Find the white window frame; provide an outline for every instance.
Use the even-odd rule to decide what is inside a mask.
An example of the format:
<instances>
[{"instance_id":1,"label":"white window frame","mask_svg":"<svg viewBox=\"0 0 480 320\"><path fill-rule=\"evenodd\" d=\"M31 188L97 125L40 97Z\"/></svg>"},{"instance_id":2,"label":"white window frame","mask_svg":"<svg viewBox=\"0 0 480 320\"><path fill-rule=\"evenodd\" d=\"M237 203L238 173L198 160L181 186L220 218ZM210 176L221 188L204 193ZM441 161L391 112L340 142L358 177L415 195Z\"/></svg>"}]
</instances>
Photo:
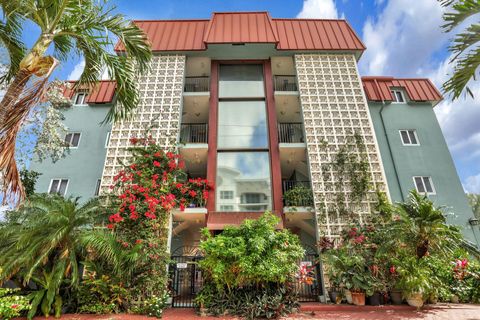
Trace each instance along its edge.
<instances>
[{"instance_id":1,"label":"white window frame","mask_svg":"<svg viewBox=\"0 0 480 320\"><path fill-rule=\"evenodd\" d=\"M110 139L111 135L111 131L108 131L106 136L105 145L105 146L103 147L108 148L108 146Z\"/></svg>"},{"instance_id":2,"label":"white window frame","mask_svg":"<svg viewBox=\"0 0 480 320\"><path fill-rule=\"evenodd\" d=\"M413 176L412 178L416 191L420 193L420 194L435 195L436 195L436 190L431 176ZM417 178L421 178L423 186L425 190L425 192L422 192L418 190L417 184L415 180ZM432 188L432 192L428 192L426 189L424 179L428 179L431 187Z\"/></svg>"},{"instance_id":3,"label":"white window frame","mask_svg":"<svg viewBox=\"0 0 480 320\"><path fill-rule=\"evenodd\" d=\"M65 136L65 139L63 140L66 140L66 136L69 134L73 135L72 136L72 138L69 144L68 148L71 149L77 149L80 145L82 137L82 133L80 132L74 131L76 132L71 131L73 132L67 132ZM74 134L79 134L79 138L77 146L73 146L71 145L71 141L73 141L73 138Z\"/></svg>"},{"instance_id":4,"label":"white window frame","mask_svg":"<svg viewBox=\"0 0 480 320\"><path fill-rule=\"evenodd\" d=\"M399 132L400 138L403 146L420 146L420 142L418 137L417 130L415 129L400 129ZM402 131L406 131L410 143L405 143L403 139L402 132ZM413 132L414 135L417 143L416 144L412 143L411 142L410 136L409 132Z\"/></svg>"},{"instance_id":5,"label":"white window frame","mask_svg":"<svg viewBox=\"0 0 480 320\"><path fill-rule=\"evenodd\" d=\"M232 212L234 210L234 206L232 205L220 205L220 211Z\"/></svg>"},{"instance_id":6,"label":"white window frame","mask_svg":"<svg viewBox=\"0 0 480 320\"><path fill-rule=\"evenodd\" d=\"M73 101L72 100L73 105L78 105L82 106L83 105L87 105L86 101L88 93L85 91L80 91L76 93L75 93ZM79 95L83 95L82 103L76 103L77 100Z\"/></svg>"},{"instance_id":7,"label":"white window frame","mask_svg":"<svg viewBox=\"0 0 480 320\"><path fill-rule=\"evenodd\" d=\"M234 194L233 190L220 190L220 199L225 200L230 200L234 199ZM230 194L231 192L232 197L230 198L222 197L222 193L225 194Z\"/></svg>"},{"instance_id":8,"label":"white window frame","mask_svg":"<svg viewBox=\"0 0 480 320\"><path fill-rule=\"evenodd\" d=\"M406 97L403 91L404 90L398 89L391 89L391 93L394 99L392 102L392 103L397 104L403 104L407 103ZM396 93L400 93L400 94L402 97L403 101L401 102L398 101Z\"/></svg>"},{"instance_id":9,"label":"white window frame","mask_svg":"<svg viewBox=\"0 0 480 320\"><path fill-rule=\"evenodd\" d=\"M48 189L48 194L55 194L55 193L59 194L58 191L59 188L61 184L62 180L66 180L67 181L67 185L66 185L64 194L60 196L65 196L67 193L69 185L70 179L66 178L52 178L50 181L50 183ZM59 185L58 183L57 191L53 193L51 192L51 188L54 180L59 180Z\"/></svg>"}]
</instances>

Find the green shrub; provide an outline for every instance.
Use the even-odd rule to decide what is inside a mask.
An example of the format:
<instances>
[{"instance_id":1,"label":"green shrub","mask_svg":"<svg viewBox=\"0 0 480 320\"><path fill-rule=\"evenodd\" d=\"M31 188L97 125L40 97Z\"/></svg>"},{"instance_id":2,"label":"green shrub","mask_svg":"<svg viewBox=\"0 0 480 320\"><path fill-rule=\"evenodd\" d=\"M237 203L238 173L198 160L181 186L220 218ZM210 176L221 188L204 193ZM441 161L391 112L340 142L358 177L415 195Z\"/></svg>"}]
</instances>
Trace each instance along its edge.
<instances>
[{"instance_id":1,"label":"green shrub","mask_svg":"<svg viewBox=\"0 0 480 320\"><path fill-rule=\"evenodd\" d=\"M127 299L128 295L127 289L113 281L109 276L103 275L97 278L93 275L90 275L82 281L77 292L78 313L83 313L104 314L117 313L121 311L123 305Z\"/></svg>"},{"instance_id":2,"label":"green shrub","mask_svg":"<svg viewBox=\"0 0 480 320\"><path fill-rule=\"evenodd\" d=\"M313 194L311 189L302 185L298 185L285 192L283 198L284 196L285 206L313 206Z\"/></svg>"},{"instance_id":3,"label":"green shrub","mask_svg":"<svg viewBox=\"0 0 480 320\"><path fill-rule=\"evenodd\" d=\"M15 294L19 289L0 288L0 319L7 320L20 316L22 312L30 309L30 305L29 300L27 297Z\"/></svg>"},{"instance_id":4,"label":"green shrub","mask_svg":"<svg viewBox=\"0 0 480 320\"><path fill-rule=\"evenodd\" d=\"M225 312L242 316L252 319L260 317L273 318L290 313L298 305L294 290L289 283L299 270L297 261L302 258L304 251L297 236L293 235L287 230L277 230L279 219L270 213L266 213L257 220L245 220L239 228L228 227L220 234L214 237L207 229L203 231L204 238L200 245L205 257L200 263L205 279L206 284L199 294L196 299L197 304L214 314L221 314Z\"/></svg>"}]
</instances>

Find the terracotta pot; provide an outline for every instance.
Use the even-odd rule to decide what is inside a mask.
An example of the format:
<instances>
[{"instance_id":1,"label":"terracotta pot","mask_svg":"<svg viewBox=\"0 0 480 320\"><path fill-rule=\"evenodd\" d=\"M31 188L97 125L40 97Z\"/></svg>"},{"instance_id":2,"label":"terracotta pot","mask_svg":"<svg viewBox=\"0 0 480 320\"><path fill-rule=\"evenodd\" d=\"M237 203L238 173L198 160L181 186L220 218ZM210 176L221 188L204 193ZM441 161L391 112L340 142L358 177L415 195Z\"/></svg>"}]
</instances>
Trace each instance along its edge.
<instances>
[{"instance_id":1,"label":"terracotta pot","mask_svg":"<svg viewBox=\"0 0 480 320\"><path fill-rule=\"evenodd\" d=\"M365 293L363 292L352 292L352 301L354 305L363 306L365 305Z\"/></svg>"},{"instance_id":2,"label":"terracotta pot","mask_svg":"<svg viewBox=\"0 0 480 320\"><path fill-rule=\"evenodd\" d=\"M408 296L406 299L407 303L411 306L415 307L420 308L424 305L423 296L421 293L413 293L409 295Z\"/></svg>"},{"instance_id":3,"label":"terracotta pot","mask_svg":"<svg viewBox=\"0 0 480 320\"><path fill-rule=\"evenodd\" d=\"M393 290L390 292L390 296L392 303L392 304L396 305L400 305L403 303L402 292L399 290Z\"/></svg>"},{"instance_id":4,"label":"terracotta pot","mask_svg":"<svg viewBox=\"0 0 480 320\"><path fill-rule=\"evenodd\" d=\"M344 294L348 304L352 304L353 303L352 300L352 294L350 290L344 290Z\"/></svg>"}]
</instances>

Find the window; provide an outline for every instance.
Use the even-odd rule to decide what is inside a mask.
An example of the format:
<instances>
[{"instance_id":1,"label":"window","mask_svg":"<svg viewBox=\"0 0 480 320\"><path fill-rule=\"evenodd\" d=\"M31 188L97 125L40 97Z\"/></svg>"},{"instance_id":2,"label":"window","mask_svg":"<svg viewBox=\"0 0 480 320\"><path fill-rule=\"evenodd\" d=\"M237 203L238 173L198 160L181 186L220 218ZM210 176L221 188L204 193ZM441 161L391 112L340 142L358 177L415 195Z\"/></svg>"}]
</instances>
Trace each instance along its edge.
<instances>
[{"instance_id":1,"label":"window","mask_svg":"<svg viewBox=\"0 0 480 320\"><path fill-rule=\"evenodd\" d=\"M425 176L415 176L417 177L413 177L416 189L419 193L434 194L436 193L433 184L431 177Z\"/></svg>"},{"instance_id":2,"label":"window","mask_svg":"<svg viewBox=\"0 0 480 320\"><path fill-rule=\"evenodd\" d=\"M247 97L251 98L256 97L265 97L263 78L263 65L248 64L246 65L238 64L240 65L221 65L219 75L219 98L232 98Z\"/></svg>"},{"instance_id":3,"label":"window","mask_svg":"<svg viewBox=\"0 0 480 320\"><path fill-rule=\"evenodd\" d=\"M405 101L405 99L402 91L400 90L392 90L391 93L393 97L393 102L398 103L404 103Z\"/></svg>"},{"instance_id":4,"label":"window","mask_svg":"<svg viewBox=\"0 0 480 320\"><path fill-rule=\"evenodd\" d=\"M108 148L108 146L111 134L111 131L110 131L108 132L107 133L106 139L105 142L105 148Z\"/></svg>"},{"instance_id":5,"label":"window","mask_svg":"<svg viewBox=\"0 0 480 320\"><path fill-rule=\"evenodd\" d=\"M101 179L98 179L96 183L94 196L98 196L100 191Z\"/></svg>"},{"instance_id":6,"label":"window","mask_svg":"<svg viewBox=\"0 0 480 320\"><path fill-rule=\"evenodd\" d=\"M84 105L86 101L87 92L78 92L75 96L74 100L74 104L77 105Z\"/></svg>"},{"instance_id":7,"label":"window","mask_svg":"<svg viewBox=\"0 0 480 320\"><path fill-rule=\"evenodd\" d=\"M67 143L70 148L77 148L79 144L81 134L79 133L67 133L65 138L65 142Z\"/></svg>"},{"instance_id":8,"label":"window","mask_svg":"<svg viewBox=\"0 0 480 320\"><path fill-rule=\"evenodd\" d=\"M233 199L233 191L220 191L220 198L223 199Z\"/></svg>"},{"instance_id":9,"label":"window","mask_svg":"<svg viewBox=\"0 0 480 320\"><path fill-rule=\"evenodd\" d=\"M419 145L418 137L416 131L417 130L410 129L408 130L399 130L403 145Z\"/></svg>"},{"instance_id":10,"label":"window","mask_svg":"<svg viewBox=\"0 0 480 320\"><path fill-rule=\"evenodd\" d=\"M220 211L229 211L229 212L233 211L234 207L233 205L220 205Z\"/></svg>"},{"instance_id":11,"label":"window","mask_svg":"<svg viewBox=\"0 0 480 320\"><path fill-rule=\"evenodd\" d=\"M52 194L56 193L62 196L65 196L69 181L68 179L52 179L50 183L49 190L49 194Z\"/></svg>"}]
</instances>

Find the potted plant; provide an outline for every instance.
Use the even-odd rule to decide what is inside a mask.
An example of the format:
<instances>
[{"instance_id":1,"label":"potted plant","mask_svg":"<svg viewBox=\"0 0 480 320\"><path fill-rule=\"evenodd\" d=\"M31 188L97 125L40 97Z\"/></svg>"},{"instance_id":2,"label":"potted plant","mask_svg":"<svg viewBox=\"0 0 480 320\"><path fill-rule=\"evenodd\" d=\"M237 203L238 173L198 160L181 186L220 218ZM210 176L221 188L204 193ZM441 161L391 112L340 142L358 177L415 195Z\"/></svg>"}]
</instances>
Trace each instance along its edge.
<instances>
[{"instance_id":1,"label":"potted plant","mask_svg":"<svg viewBox=\"0 0 480 320\"><path fill-rule=\"evenodd\" d=\"M398 287L402 289L403 296L409 305L419 308L423 306L424 302L424 296L431 291L435 276L432 273L430 269L423 259L418 259L415 257L407 256L398 261L398 270L399 276L398 283Z\"/></svg>"},{"instance_id":2,"label":"potted plant","mask_svg":"<svg viewBox=\"0 0 480 320\"><path fill-rule=\"evenodd\" d=\"M370 305L377 306L383 304L383 294L382 294L385 290L385 286L384 275L381 271L381 266L377 263L373 263L369 268L371 278L369 282L369 287L370 285L369 291L373 293L368 296L368 301Z\"/></svg>"},{"instance_id":3,"label":"potted plant","mask_svg":"<svg viewBox=\"0 0 480 320\"><path fill-rule=\"evenodd\" d=\"M393 264L389 267L387 274L387 287L389 290L390 299L393 305L401 305L403 302L402 290L398 288L398 279L399 275L397 271L397 267Z\"/></svg>"}]
</instances>

